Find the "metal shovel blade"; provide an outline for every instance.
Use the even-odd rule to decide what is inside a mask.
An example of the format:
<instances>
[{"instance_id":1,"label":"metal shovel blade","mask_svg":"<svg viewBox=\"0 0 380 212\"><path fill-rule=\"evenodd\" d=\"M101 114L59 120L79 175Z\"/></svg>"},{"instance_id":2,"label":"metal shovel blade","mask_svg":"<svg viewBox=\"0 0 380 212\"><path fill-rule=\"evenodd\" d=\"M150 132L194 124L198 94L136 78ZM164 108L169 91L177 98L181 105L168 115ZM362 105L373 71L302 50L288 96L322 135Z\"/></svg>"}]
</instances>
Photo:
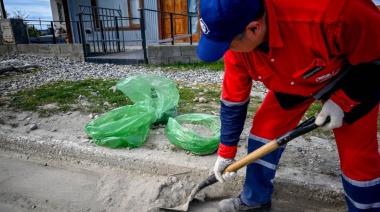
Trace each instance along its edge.
<instances>
[{"instance_id":1,"label":"metal shovel blade","mask_svg":"<svg viewBox=\"0 0 380 212\"><path fill-rule=\"evenodd\" d=\"M209 186L218 182L214 174L211 174L211 175L200 183L193 189L186 202L183 204L173 208L158 207L161 209L171 211L187 211L189 207L190 202L192 202L199 191Z\"/></svg>"},{"instance_id":2,"label":"metal shovel blade","mask_svg":"<svg viewBox=\"0 0 380 212\"><path fill-rule=\"evenodd\" d=\"M177 206L173 208L159 207L161 209L169 211L184 211L186 212L188 210L190 202L192 202L194 199L196 195L200 189L199 190L199 185L197 185L192 191L187 200L184 204Z\"/></svg>"}]
</instances>

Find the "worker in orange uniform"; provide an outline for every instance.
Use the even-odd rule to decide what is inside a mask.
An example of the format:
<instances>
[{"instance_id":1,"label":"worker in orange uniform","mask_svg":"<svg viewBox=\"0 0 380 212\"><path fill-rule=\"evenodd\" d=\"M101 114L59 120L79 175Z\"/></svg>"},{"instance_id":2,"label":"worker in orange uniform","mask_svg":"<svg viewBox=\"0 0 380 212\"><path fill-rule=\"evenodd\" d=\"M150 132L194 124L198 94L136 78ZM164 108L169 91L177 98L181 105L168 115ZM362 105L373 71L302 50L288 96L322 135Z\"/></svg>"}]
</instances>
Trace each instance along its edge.
<instances>
[{"instance_id":1,"label":"worker in orange uniform","mask_svg":"<svg viewBox=\"0 0 380 212\"><path fill-rule=\"evenodd\" d=\"M318 1L292 0L206 0L200 2L200 24L203 32L198 45L197 54L200 59L210 62L216 61L224 56L225 70L222 88L220 117L222 122L220 144L214 170L217 179L221 182L235 177L236 172L221 174L225 167L233 162L237 151L237 146L244 124L252 86L252 80L262 82L268 89L268 93L254 116L248 142L248 153L291 130L296 126L314 101L322 101L323 106L316 118L315 123L325 130L333 130L339 153L343 187L349 211L380 211L380 157L378 149L377 128L379 110L380 82L380 12L371 0L343 0L339 1L323 0ZM282 147L247 166L245 182L240 196L220 201L218 207L220 211L247 211L266 210L270 208L273 189L272 183L280 157L285 148ZM330 117L330 123L323 125L327 117Z\"/></svg>"}]
</instances>

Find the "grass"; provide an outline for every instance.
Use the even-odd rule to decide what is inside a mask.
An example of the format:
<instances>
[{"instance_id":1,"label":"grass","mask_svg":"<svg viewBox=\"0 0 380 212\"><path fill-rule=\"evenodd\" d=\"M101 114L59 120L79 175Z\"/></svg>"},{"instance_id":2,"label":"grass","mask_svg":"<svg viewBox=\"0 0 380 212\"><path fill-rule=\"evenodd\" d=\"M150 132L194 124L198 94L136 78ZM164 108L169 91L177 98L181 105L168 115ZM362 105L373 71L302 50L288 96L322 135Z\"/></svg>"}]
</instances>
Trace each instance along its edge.
<instances>
[{"instance_id":1,"label":"grass","mask_svg":"<svg viewBox=\"0 0 380 212\"><path fill-rule=\"evenodd\" d=\"M114 92L110 88L116 85L117 80L89 79L77 82L67 81L61 81L54 83L46 84L34 89L22 91L9 95L10 100L8 106L27 111L35 111L44 116L60 111L64 111L77 110L92 113L103 113L115 108L133 104L133 102L127 98L125 94L118 90ZM180 95L178 112L182 114L186 113L203 112L212 111L219 114L220 96L221 90L220 85L209 84L201 85L194 87L185 86L177 84L179 95ZM262 101L260 97L251 97L247 117L252 118L260 105ZM304 116L308 117L312 116L317 112L321 110L322 105L316 101L309 109ZM207 99L209 103L200 103L193 100L201 96ZM52 103L55 107L44 107L44 105L51 105ZM5 101L1 101L0 106L6 105ZM110 105L103 105L106 101Z\"/></svg>"},{"instance_id":2,"label":"grass","mask_svg":"<svg viewBox=\"0 0 380 212\"><path fill-rule=\"evenodd\" d=\"M54 83L43 85L37 88L18 92L18 93L9 95L10 99L9 106L19 109L29 111L35 111L40 113L40 115L44 116L60 111L80 110L82 111L94 113L100 113L105 111L110 108L103 103L108 102L113 107L120 107L120 106L132 104L130 100L126 99L126 96L120 91L113 92L110 88L116 84L116 80L108 80L92 79L90 80L85 80L76 82L68 81L61 81ZM48 105L54 103L54 107L45 108L44 105ZM81 106L81 104L85 104L85 106Z\"/></svg>"},{"instance_id":3,"label":"grass","mask_svg":"<svg viewBox=\"0 0 380 212\"><path fill-rule=\"evenodd\" d=\"M96 113L98 114L106 112L114 108L134 104L125 94L118 90L114 92L110 88L116 85L117 80L89 79L77 82L67 81L62 81L46 84L34 89L21 91L14 94L9 94L6 101L0 101L0 106L7 106L26 111L32 111L37 112L42 116L47 116L58 112L75 111L77 110L88 113ZM199 112L196 105L198 103L194 101L195 97L202 96L210 101L219 105L219 101L220 91L216 89L221 86L215 85L202 85L197 88L189 87L178 85L180 98L179 103L179 113L186 113ZM207 104L203 104L202 108L208 108ZM106 101L110 105L103 105Z\"/></svg>"},{"instance_id":4,"label":"grass","mask_svg":"<svg viewBox=\"0 0 380 212\"><path fill-rule=\"evenodd\" d=\"M217 62L210 63L204 62L184 63L177 62L169 65L162 65L158 66L161 67L164 70L176 70L180 71L197 70L202 70L204 69L212 71L219 71L224 70L224 63L219 61ZM147 66L149 67L156 68L157 66Z\"/></svg>"},{"instance_id":5,"label":"grass","mask_svg":"<svg viewBox=\"0 0 380 212\"><path fill-rule=\"evenodd\" d=\"M194 101L196 98L201 96L208 100L208 102L212 102L213 104L220 105L220 86L218 85L201 85L195 88L194 87L178 86L179 88L179 93L180 97L179 104L179 113L191 113L204 111L207 109L216 110L209 106L211 104L203 103L204 104Z\"/></svg>"}]
</instances>

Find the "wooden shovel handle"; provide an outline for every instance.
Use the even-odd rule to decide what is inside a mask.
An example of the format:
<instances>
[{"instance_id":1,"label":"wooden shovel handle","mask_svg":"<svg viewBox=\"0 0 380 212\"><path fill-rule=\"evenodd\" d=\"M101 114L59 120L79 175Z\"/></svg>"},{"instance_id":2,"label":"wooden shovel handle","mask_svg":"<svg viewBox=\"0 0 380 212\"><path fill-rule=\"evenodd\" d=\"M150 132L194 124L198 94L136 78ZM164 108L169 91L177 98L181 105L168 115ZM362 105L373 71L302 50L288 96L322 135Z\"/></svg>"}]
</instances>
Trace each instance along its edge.
<instances>
[{"instance_id":1,"label":"wooden shovel handle","mask_svg":"<svg viewBox=\"0 0 380 212\"><path fill-rule=\"evenodd\" d=\"M235 162L228 166L223 172L235 172L240 169L253 162L258 159L259 159L275 150L279 148L280 146L277 142L277 140L276 139L269 142L263 146L258 149L259 150L254 151Z\"/></svg>"},{"instance_id":2,"label":"wooden shovel handle","mask_svg":"<svg viewBox=\"0 0 380 212\"><path fill-rule=\"evenodd\" d=\"M280 137L269 142L249 154L229 165L223 172L223 173L228 172L235 172L245 166L266 155L270 153L279 148L279 147L284 145L293 139L299 136L309 132L317 128L318 126L314 123L315 121L315 117L311 117L305 121L300 124L295 128L291 131L285 134ZM324 124L328 123L330 120L329 116L324 123Z\"/></svg>"}]
</instances>

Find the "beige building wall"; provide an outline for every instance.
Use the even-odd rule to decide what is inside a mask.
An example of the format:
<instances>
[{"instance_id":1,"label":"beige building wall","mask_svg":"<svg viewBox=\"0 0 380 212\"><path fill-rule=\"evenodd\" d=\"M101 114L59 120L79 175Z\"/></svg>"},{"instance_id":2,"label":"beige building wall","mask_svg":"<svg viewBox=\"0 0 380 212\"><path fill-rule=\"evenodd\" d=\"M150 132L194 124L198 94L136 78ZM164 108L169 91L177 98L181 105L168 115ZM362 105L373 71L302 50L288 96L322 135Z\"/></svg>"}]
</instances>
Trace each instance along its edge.
<instances>
[{"instance_id":1,"label":"beige building wall","mask_svg":"<svg viewBox=\"0 0 380 212\"><path fill-rule=\"evenodd\" d=\"M63 31L61 30L61 33L65 33L67 30L65 21L65 17L64 12L62 0L50 0L50 2L53 18L54 23L54 27L56 31L56 35L58 36L59 31L58 31L59 29L63 29Z\"/></svg>"}]
</instances>

